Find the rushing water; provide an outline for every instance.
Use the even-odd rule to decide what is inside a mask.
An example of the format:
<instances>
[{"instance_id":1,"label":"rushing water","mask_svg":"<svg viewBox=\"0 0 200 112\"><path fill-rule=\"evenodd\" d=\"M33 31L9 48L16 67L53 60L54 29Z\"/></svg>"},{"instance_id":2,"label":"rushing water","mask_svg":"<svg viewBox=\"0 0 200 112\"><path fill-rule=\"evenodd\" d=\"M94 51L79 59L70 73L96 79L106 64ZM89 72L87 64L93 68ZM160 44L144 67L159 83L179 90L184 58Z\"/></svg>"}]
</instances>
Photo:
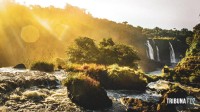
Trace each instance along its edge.
<instances>
[{"instance_id":1,"label":"rushing water","mask_svg":"<svg viewBox=\"0 0 200 112\"><path fill-rule=\"evenodd\" d=\"M151 60L154 60L154 52L152 47L149 41L148 39L146 44L148 48L148 55Z\"/></svg>"},{"instance_id":2,"label":"rushing water","mask_svg":"<svg viewBox=\"0 0 200 112\"><path fill-rule=\"evenodd\" d=\"M157 54L157 61L160 61L160 58L158 46L156 46Z\"/></svg>"},{"instance_id":3,"label":"rushing water","mask_svg":"<svg viewBox=\"0 0 200 112\"><path fill-rule=\"evenodd\" d=\"M176 63L175 53L173 47L171 43L169 41L170 49L170 59L171 63Z\"/></svg>"},{"instance_id":4,"label":"rushing water","mask_svg":"<svg viewBox=\"0 0 200 112\"><path fill-rule=\"evenodd\" d=\"M154 82L149 83L147 86L149 89L146 90L146 92L141 92L130 90L106 90L108 96L112 99L113 103L113 106L107 109L101 110L86 110L78 106L71 102L68 96L67 88L61 85L61 81L66 78L67 78L67 73L63 70L59 71L55 71L53 74L58 80L58 88L54 89L51 89L47 87L45 88L32 87L27 89L20 88L16 88L12 93L6 94L9 95L9 99L5 102L4 108L5 106L7 111L7 108L9 112L20 111L57 111L78 112L82 111L93 112L98 112L102 111L107 112L121 112L126 110L125 106L121 104L120 99L125 97L128 98L136 98L141 99L145 101L158 102L161 96L161 95L158 90L169 89L172 82L161 80ZM34 73L34 71L28 70L20 70L14 69L10 67L11 68L0 68L0 73L3 72L17 73L22 72L30 72ZM26 100L26 97L32 94L36 94L40 96L42 96L43 99L41 101L37 102L30 100ZM0 112L2 108L0 105ZM19 100L13 100L17 98ZM156 89L156 91L152 90Z\"/></svg>"},{"instance_id":5,"label":"rushing water","mask_svg":"<svg viewBox=\"0 0 200 112\"><path fill-rule=\"evenodd\" d=\"M6 102L6 106L7 106L10 108L18 109L21 111L25 111L29 110L36 111L33 109L44 111L51 111L53 108L53 110L66 111L72 110L75 111L93 111L91 110L84 110L84 109L77 106L73 103L70 100L67 96L67 88L62 86L61 83L62 80L66 78L67 78L67 73L63 70L59 71L56 71L52 74L59 80L59 84L57 89L48 89L48 87L43 89L35 87L32 87L28 89L24 90L17 90L21 92L21 96L18 96L22 98L26 96L26 94L34 93L41 94L47 97L40 103L36 103L29 101L23 102L25 103L19 102L13 102L13 100L9 100ZM113 100L113 107L103 110L104 111L110 112L113 111L125 111L126 107L121 104L120 102L120 98L124 97L133 98L138 98L147 101L151 101L155 102L158 101L161 96L161 95L158 94L147 90L147 91L142 93L137 91L127 90L105 90L107 91L107 95ZM9 68L0 68L0 72L8 72L12 73L27 72L34 72L30 70L22 70L14 69L11 67L7 67ZM10 96L10 98L14 98L16 97L16 93L14 91Z\"/></svg>"}]
</instances>

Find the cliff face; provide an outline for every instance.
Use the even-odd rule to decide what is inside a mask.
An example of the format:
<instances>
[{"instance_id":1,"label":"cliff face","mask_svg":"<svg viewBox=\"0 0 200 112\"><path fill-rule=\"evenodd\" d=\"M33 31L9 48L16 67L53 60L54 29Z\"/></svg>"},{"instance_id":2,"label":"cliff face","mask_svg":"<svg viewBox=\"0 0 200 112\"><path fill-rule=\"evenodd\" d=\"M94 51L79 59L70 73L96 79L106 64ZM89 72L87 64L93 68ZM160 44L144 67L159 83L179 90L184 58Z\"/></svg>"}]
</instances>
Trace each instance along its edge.
<instances>
[{"instance_id":1,"label":"cliff face","mask_svg":"<svg viewBox=\"0 0 200 112\"><path fill-rule=\"evenodd\" d=\"M200 24L199 24L195 26L194 29L194 33L195 33L192 41L191 41L189 49L187 49L185 58L181 60L181 62L177 65L175 69L184 69L184 68L189 70L190 69L194 69L194 71L199 69L200 65Z\"/></svg>"},{"instance_id":2,"label":"cliff face","mask_svg":"<svg viewBox=\"0 0 200 112\"><path fill-rule=\"evenodd\" d=\"M182 59L185 54L187 47L188 46L181 42L176 39L148 39L145 44L146 50L146 58L142 59L140 64L143 65L143 66L141 66L143 70L147 72L150 71L156 70L157 68L161 68L165 65L169 65L170 66L176 64ZM144 66L145 64L148 66Z\"/></svg>"},{"instance_id":3,"label":"cliff face","mask_svg":"<svg viewBox=\"0 0 200 112\"><path fill-rule=\"evenodd\" d=\"M176 74L171 74L178 78L180 82L200 87L200 56L200 24L199 24L194 27L194 34L195 32L193 39L190 44L190 46L186 53L186 55L177 65L174 69L175 73Z\"/></svg>"}]
</instances>

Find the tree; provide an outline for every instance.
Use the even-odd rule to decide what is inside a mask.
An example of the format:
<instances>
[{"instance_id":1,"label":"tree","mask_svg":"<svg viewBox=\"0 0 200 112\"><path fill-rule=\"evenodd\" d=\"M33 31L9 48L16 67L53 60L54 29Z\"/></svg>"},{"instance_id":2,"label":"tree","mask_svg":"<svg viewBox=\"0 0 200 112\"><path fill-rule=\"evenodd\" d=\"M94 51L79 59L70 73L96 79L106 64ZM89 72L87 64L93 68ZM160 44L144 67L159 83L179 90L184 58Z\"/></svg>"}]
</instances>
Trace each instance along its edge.
<instances>
[{"instance_id":1,"label":"tree","mask_svg":"<svg viewBox=\"0 0 200 112\"><path fill-rule=\"evenodd\" d=\"M101 41L99 45L101 46L99 47L104 47L111 46L115 45L115 44L112 39L113 38L107 38L109 39L103 38L103 40Z\"/></svg>"},{"instance_id":2,"label":"tree","mask_svg":"<svg viewBox=\"0 0 200 112\"><path fill-rule=\"evenodd\" d=\"M75 45L69 48L67 52L68 54L68 60L74 63L94 63L107 65L116 64L123 66L127 66L134 67L136 66L135 62L140 59L139 58L136 51L131 47L123 44L115 44L111 38L105 39L104 39L100 42L98 48L97 45L93 42L95 41L87 37L80 37L75 40Z\"/></svg>"},{"instance_id":3,"label":"tree","mask_svg":"<svg viewBox=\"0 0 200 112\"><path fill-rule=\"evenodd\" d=\"M193 29L193 31L195 35L193 36L197 39L200 38L200 23L196 25Z\"/></svg>"},{"instance_id":4,"label":"tree","mask_svg":"<svg viewBox=\"0 0 200 112\"><path fill-rule=\"evenodd\" d=\"M112 38L107 38L109 39L104 39L102 40L104 41L100 42L99 47L100 54L99 55L98 63L101 64L107 65L116 64L123 66L127 66L134 67L136 66L135 62L140 59L139 58L137 55L137 52L130 46L129 46L122 44L117 44L113 42Z\"/></svg>"},{"instance_id":5,"label":"tree","mask_svg":"<svg viewBox=\"0 0 200 112\"><path fill-rule=\"evenodd\" d=\"M81 37L76 39L75 40L75 45L70 47L69 48L67 52L68 56L68 60L72 62L79 63L95 63L97 58L98 50L97 46L95 45L94 40L87 37Z\"/></svg>"},{"instance_id":6,"label":"tree","mask_svg":"<svg viewBox=\"0 0 200 112\"><path fill-rule=\"evenodd\" d=\"M122 22L124 25L127 25L128 23L129 22L126 21Z\"/></svg>"},{"instance_id":7,"label":"tree","mask_svg":"<svg viewBox=\"0 0 200 112\"><path fill-rule=\"evenodd\" d=\"M139 60L140 59L137 54L137 52L131 47L123 44L119 44L114 46L114 51L116 55L118 64L122 66L129 66L134 67L136 66L135 61Z\"/></svg>"}]
</instances>

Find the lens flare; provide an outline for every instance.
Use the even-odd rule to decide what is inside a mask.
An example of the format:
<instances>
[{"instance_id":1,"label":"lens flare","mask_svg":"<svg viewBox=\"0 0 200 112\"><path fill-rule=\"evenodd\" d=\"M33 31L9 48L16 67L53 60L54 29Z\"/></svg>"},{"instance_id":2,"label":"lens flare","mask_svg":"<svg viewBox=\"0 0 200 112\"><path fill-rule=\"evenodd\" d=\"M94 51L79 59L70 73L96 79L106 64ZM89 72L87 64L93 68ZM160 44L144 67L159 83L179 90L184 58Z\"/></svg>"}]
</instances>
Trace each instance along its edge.
<instances>
[{"instance_id":1,"label":"lens flare","mask_svg":"<svg viewBox=\"0 0 200 112\"><path fill-rule=\"evenodd\" d=\"M39 38L39 30L35 27L33 25L29 25L24 27L23 26L21 33L21 37L25 42L30 43L36 42Z\"/></svg>"}]
</instances>

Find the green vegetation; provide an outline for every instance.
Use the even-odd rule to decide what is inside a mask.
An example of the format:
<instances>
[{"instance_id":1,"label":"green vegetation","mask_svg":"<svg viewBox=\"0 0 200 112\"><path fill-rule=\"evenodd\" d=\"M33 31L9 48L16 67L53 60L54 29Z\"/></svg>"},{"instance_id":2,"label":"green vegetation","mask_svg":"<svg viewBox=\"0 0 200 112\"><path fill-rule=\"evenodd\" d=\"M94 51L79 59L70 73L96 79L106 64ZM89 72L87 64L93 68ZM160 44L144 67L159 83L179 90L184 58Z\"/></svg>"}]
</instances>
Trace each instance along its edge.
<instances>
[{"instance_id":1,"label":"green vegetation","mask_svg":"<svg viewBox=\"0 0 200 112\"><path fill-rule=\"evenodd\" d=\"M189 79L190 83L199 83L200 81L200 70L198 70L196 71L190 75Z\"/></svg>"},{"instance_id":2,"label":"green vegetation","mask_svg":"<svg viewBox=\"0 0 200 112\"><path fill-rule=\"evenodd\" d=\"M53 72L54 70L54 64L45 62L37 62L33 64L32 63L31 70L37 70L45 72Z\"/></svg>"},{"instance_id":3,"label":"green vegetation","mask_svg":"<svg viewBox=\"0 0 200 112\"><path fill-rule=\"evenodd\" d=\"M73 63L93 63L97 61L98 55L99 50L98 49L93 40L94 39L92 39L85 37L81 37L77 39L75 39L75 45L71 47L70 46L67 52L69 61L71 61Z\"/></svg>"},{"instance_id":4,"label":"green vegetation","mask_svg":"<svg viewBox=\"0 0 200 112\"><path fill-rule=\"evenodd\" d=\"M144 91L146 89L147 81L147 80L142 72L138 71L135 70L128 67L120 67L117 65L113 65L108 67L108 76L110 83L110 87L113 89L131 89L140 91Z\"/></svg>"},{"instance_id":5,"label":"green vegetation","mask_svg":"<svg viewBox=\"0 0 200 112\"><path fill-rule=\"evenodd\" d=\"M12 2L8 1L3 5L6 10L0 10L0 50L1 48L0 57L0 66L10 66L15 65L19 63L24 63L28 68L33 62L40 61L46 61L50 62L56 58L65 58L66 44L70 47L74 39L80 36L87 37L94 39L98 42L103 38L112 38L115 42L133 46L138 52L138 55L142 60L145 66L147 62L143 60L146 56L146 53L144 44L147 38L161 37L160 38L166 37L178 39L177 42L183 49L183 54L187 46L186 44L180 44L185 42L183 41L179 42L178 40L184 40L188 37L191 37L191 32L186 29L182 29L181 31L175 29L167 30L161 29L157 27L153 29L148 29L140 27L133 26L126 22L118 23L111 21L105 19L95 18L89 13L82 9L67 4L65 8L63 9L56 8L52 6L50 7L31 6L31 8ZM113 47L111 43L108 48L104 47L100 50L103 52L107 50L110 51L117 49L117 52L122 52L119 50L128 49L121 45L114 45ZM99 63L108 64L113 62L113 57L110 63L107 59L111 58L107 56L106 59L108 62L104 61L104 58L98 59ZM94 56L94 53L88 55L87 54L88 58ZM119 65L123 65L125 63L119 63ZM26 35L21 36L21 34L28 34ZM97 61L92 59L89 61ZM29 38L34 36L36 38ZM29 30L23 30L25 29L31 29ZM124 60L126 61L127 56ZM129 52L126 53L129 55Z\"/></svg>"},{"instance_id":6,"label":"green vegetation","mask_svg":"<svg viewBox=\"0 0 200 112\"><path fill-rule=\"evenodd\" d=\"M75 45L69 48L67 52L68 56L68 60L73 63L77 63L81 64L86 63L94 63L101 64L105 65L118 64L121 66L124 66L137 67L136 61L140 59L139 58L136 51L131 47L123 44L115 44L111 38L105 39L104 37L103 41L100 42L99 46L96 45L93 40L87 37L81 37L76 39L75 40Z\"/></svg>"},{"instance_id":7,"label":"green vegetation","mask_svg":"<svg viewBox=\"0 0 200 112\"><path fill-rule=\"evenodd\" d=\"M169 30L158 28L160 27L156 27L153 29L143 29L143 34L147 37L151 38L155 38L156 40L156 38L160 39L164 38L162 39L174 39L172 40L176 39L184 43L187 43L185 42L186 38L191 37L192 37L193 33L194 32L187 30L189 29L184 28L180 30L174 29Z\"/></svg>"},{"instance_id":8,"label":"green vegetation","mask_svg":"<svg viewBox=\"0 0 200 112\"><path fill-rule=\"evenodd\" d=\"M115 64L116 65L104 66L105 65L87 64L82 65L76 64L72 64L66 69L69 73L70 72L73 74L79 73L83 73L92 78L98 81L99 81L101 86L107 89L128 89L133 90L144 91L147 85L147 79L151 79L145 75L144 74L141 70L135 70L131 68L127 67L121 67ZM148 80L148 81L152 81L150 80Z\"/></svg>"},{"instance_id":9,"label":"green vegetation","mask_svg":"<svg viewBox=\"0 0 200 112\"><path fill-rule=\"evenodd\" d=\"M180 82L184 84L193 85L191 86L199 87L200 77L200 70L199 72L200 66L200 40L199 42L200 36L200 24L199 24L194 27L194 35L193 37L188 39L187 42L190 46L186 53L186 57L181 60L176 66L174 69L170 69L167 74L165 74L166 79L169 80Z\"/></svg>"},{"instance_id":10,"label":"green vegetation","mask_svg":"<svg viewBox=\"0 0 200 112\"><path fill-rule=\"evenodd\" d=\"M69 92L69 97L72 101L73 102L87 109L99 109L106 108L112 106L112 102L108 97L105 90L100 86L99 82L89 77L88 76L81 73L77 73L79 74L74 74L69 76L66 80L63 81L63 83L67 88Z\"/></svg>"}]
</instances>

